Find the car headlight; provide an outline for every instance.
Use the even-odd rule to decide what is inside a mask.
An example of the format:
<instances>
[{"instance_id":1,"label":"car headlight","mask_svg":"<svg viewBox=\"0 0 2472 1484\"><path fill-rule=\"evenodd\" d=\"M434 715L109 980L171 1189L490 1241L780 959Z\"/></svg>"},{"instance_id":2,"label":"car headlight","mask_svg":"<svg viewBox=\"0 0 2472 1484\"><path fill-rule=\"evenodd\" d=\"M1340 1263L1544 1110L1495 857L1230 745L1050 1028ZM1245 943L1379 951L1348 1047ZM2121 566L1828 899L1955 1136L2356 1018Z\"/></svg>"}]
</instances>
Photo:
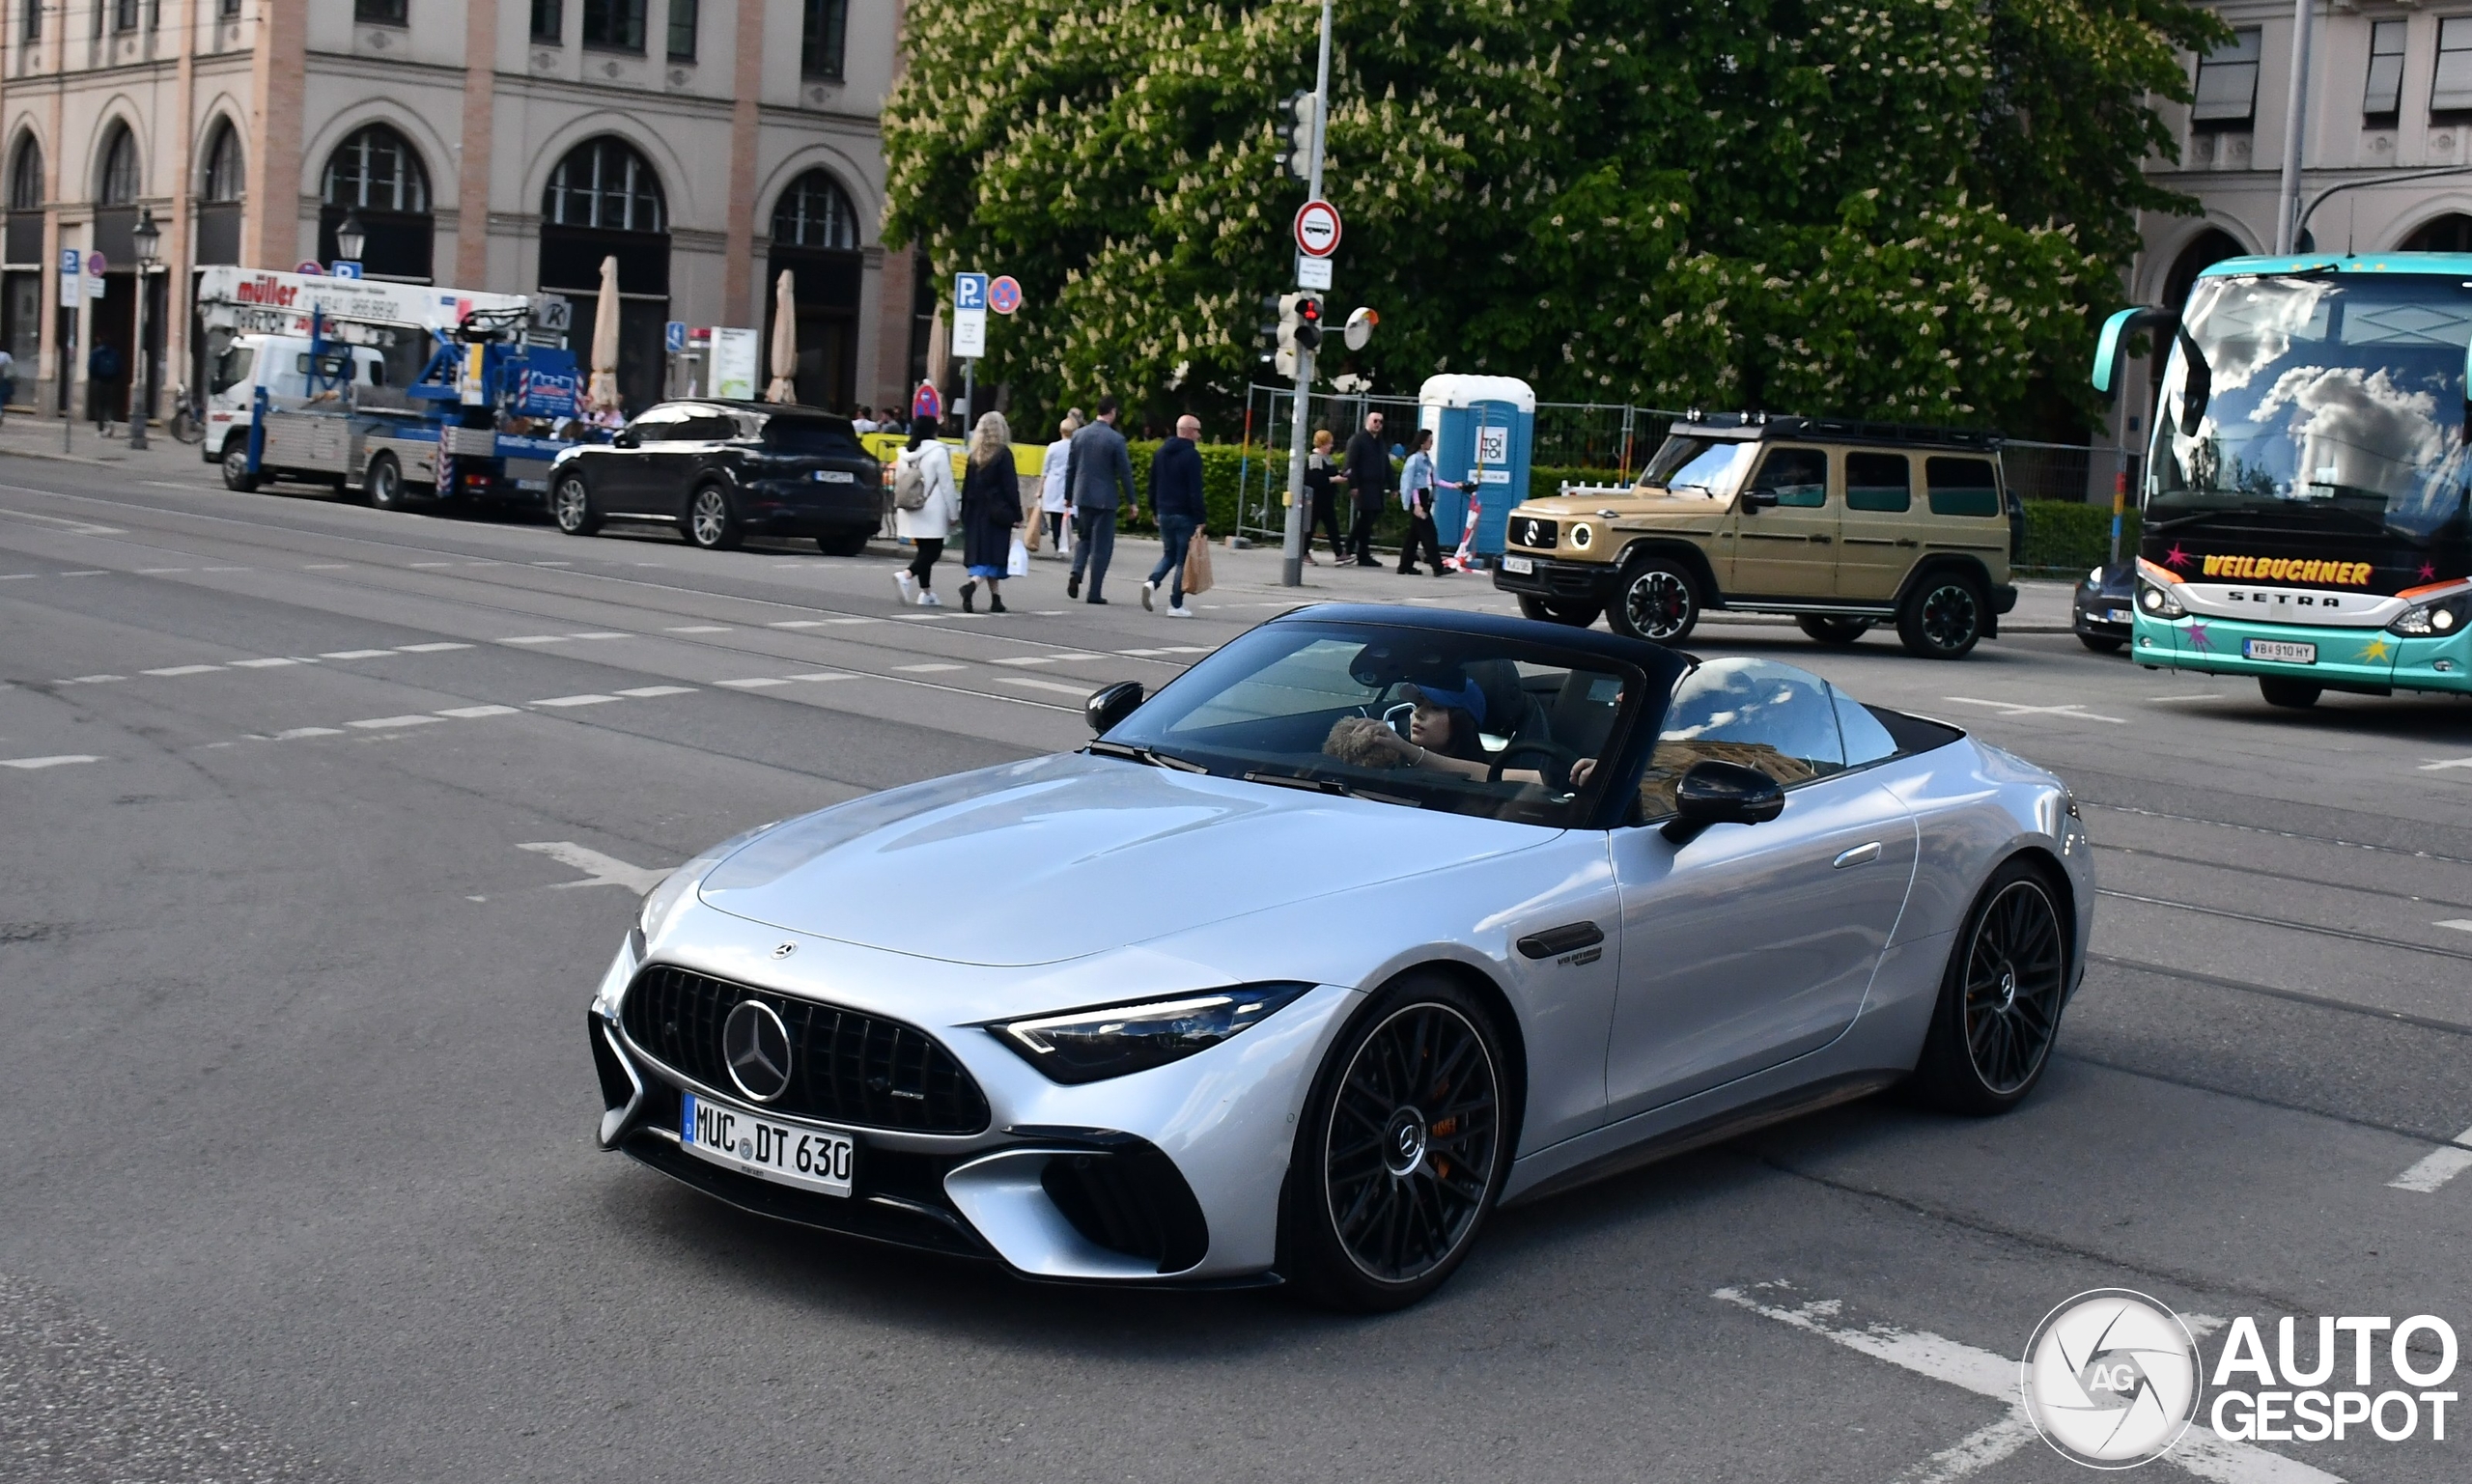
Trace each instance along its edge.
<instances>
[{"instance_id":1,"label":"car headlight","mask_svg":"<svg viewBox=\"0 0 2472 1484\"><path fill-rule=\"evenodd\" d=\"M1305 983L1273 982L1247 985L1163 1000L1070 1012L997 1023L991 1027L999 1039L1053 1081L1069 1084L1087 1083L1159 1067L1222 1044L1272 1015L1312 988Z\"/></svg>"},{"instance_id":2,"label":"car headlight","mask_svg":"<svg viewBox=\"0 0 2472 1484\"><path fill-rule=\"evenodd\" d=\"M2085 581L2087 585L2098 589L2102 586L2104 576L2104 570L2101 566L2091 570Z\"/></svg>"},{"instance_id":3,"label":"car headlight","mask_svg":"<svg viewBox=\"0 0 2472 1484\"><path fill-rule=\"evenodd\" d=\"M1578 522L1571 527L1570 538L1575 549L1586 550L1591 546L1593 538L1592 528L1585 522Z\"/></svg>"},{"instance_id":4,"label":"car headlight","mask_svg":"<svg viewBox=\"0 0 2472 1484\"><path fill-rule=\"evenodd\" d=\"M2415 603L2388 626L2389 631L2400 635L2419 637L2435 636L2442 637L2461 631L2472 618L2472 591L2464 591L2445 598Z\"/></svg>"},{"instance_id":5,"label":"car headlight","mask_svg":"<svg viewBox=\"0 0 2472 1484\"><path fill-rule=\"evenodd\" d=\"M2175 619L2185 616L2185 610L2176 598L2163 586L2148 581L2140 581L2138 602L2140 608L2150 616L2159 619Z\"/></svg>"}]
</instances>

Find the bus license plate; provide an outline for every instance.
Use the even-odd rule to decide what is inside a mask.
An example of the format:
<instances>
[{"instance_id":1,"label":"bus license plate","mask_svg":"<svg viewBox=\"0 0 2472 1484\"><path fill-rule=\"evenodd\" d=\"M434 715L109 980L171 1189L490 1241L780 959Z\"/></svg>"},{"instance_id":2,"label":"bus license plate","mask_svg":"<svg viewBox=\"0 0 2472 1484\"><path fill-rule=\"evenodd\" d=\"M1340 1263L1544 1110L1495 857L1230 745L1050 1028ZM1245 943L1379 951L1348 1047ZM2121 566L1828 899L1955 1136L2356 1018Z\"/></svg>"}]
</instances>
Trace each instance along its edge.
<instances>
[{"instance_id":1,"label":"bus license plate","mask_svg":"<svg viewBox=\"0 0 2472 1484\"><path fill-rule=\"evenodd\" d=\"M1530 557L1506 554L1502 559L1503 570L1515 574L1532 574L1534 568L1533 560Z\"/></svg>"},{"instance_id":2,"label":"bus license plate","mask_svg":"<svg viewBox=\"0 0 2472 1484\"><path fill-rule=\"evenodd\" d=\"M707 1161L778 1183L840 1197L851 1196L856 1144L851 1136L781 1124L745 1110L689 1093L682 1095L682 1145Z\"/></svg>"},{"instance_id":3,"label":"bus license plate","mask_svg":"<svg viewBox=\"0 0 2472 1484\"><path fill-rule=\"evenodd\" d=\"M2250 659L2313 664L2317 658L2317 646L2313 643L2251 638L2243 641L2243 657Z\"/></svg>"}]
</instances>

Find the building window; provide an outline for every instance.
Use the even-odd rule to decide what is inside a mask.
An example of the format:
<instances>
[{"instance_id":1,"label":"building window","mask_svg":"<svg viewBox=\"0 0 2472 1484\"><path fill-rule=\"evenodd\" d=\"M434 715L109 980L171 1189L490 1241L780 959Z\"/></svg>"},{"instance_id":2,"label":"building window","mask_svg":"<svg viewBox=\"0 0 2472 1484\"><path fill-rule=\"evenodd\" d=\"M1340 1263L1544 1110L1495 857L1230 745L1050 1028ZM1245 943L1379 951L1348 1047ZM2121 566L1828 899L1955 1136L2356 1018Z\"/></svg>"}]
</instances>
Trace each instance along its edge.
<instances>
[{"instance_id":1,"label":"building window","mask_svg":"<svg viewBox=\"0 0 2472 1484\"><path fill-rule=\"evenodd\" d=\"M581 37L586 45L608 49L640 52L645 48L645 0L583 0Z\"/></svg>"},{"instance_id":2,"label":"building window","mask_svg":"<svg viewBox=\"0 0 2472 1484\"><path fill-rule=\"evenodd\" d=\"M371 125L350 135L327 161L322 196L325 205L392 211L428 212L426 173L413 147L399 132L383 125Z\"/></svg>"},{"instance_id":3,"label":"building window","mask_svg":"<svg viewBox=\"0 0 2472 1484\"><path fill-rule=\"evenodd\" d=\"M2432 113L2460 113L2472 110L2472 15L2440 18L2438 51L2433 78L2430 104Z\"/></svg>"},{"instance_id":4,"label":"building window","mask_svg":"<svg viewBox=\"0 0 2472 1484\"><path fill-rule=\"evenodd\" d=\"M531 0L530 37L534 42L556 43L561 41L564 0Z\"/></svg>"},{"instance_id":5,"label":"building window","mask_svg":"<svg viewBox=\"0 0 2472 1484\"><path fill-rule=\"evenodd\" d=\"M544 198L544 218L553 225L660 234L666 230L662 193L649 163L626 142L604 136L577 147L555 166Z\"/></svg>"},{"instance_id":6,"label":"building window","mask_svg":"<svg viewBox=\"0 0 2472 1484\"><path fill-rule=\"evenodd\" d=\"M44 0L22 0L21 41L30 44L42 40Z\"/></svg>"},{"instance_id":7,"label":"building window","mask_svg":"<svg viewBox=\"0 0 2472 1484\"><path fill-rule=\"evenodd\" d=\"M240 16L241 0L218 0L218 17L227 20L237 20Z\"/></svg>"},{"instance_id":8,"label":"building window","mask_svg":"<svg viewBox=\"0 0 2472 1484\"><path fill-rule=\"evenodd\" d=\"M2231 42L2199 60L2191 122L2201 130L2244 129L2252 125L2261 47L2261 31L2256 27L2236 30Z\"/></svg>"},{"instance_id":9,"label":"building window","mask_svg":"<svg viewBox=\"0 0 2472 1484\"><path fill-rule=\"evenodd\" d=\"M203 199L211 205L240 201L244 184L244 174L240 143L237 129L226 120L218 124L210 147L204 178Z\"/></svg>"},{"instance_id":10,"label":"building window","mask_svg":"<svg viewBox=\"0 0 2472 1484\"><path fill-rule=\"evenodd\" d=\"M840 80L843 76L847 0L802 0L801 74L806 77Z\"/></svg>"},{"instance_id":11,"label":"building window","mask_svg":"<svg viewBox=\"0 0 2472 1484\"><path fill-rule=\"evenodd\" d=\"M134 203L140 189L140 173L137 150L133 135L126 124L115 125L106 147L99 182L98 204L107 206L126 206Z\"/></svg>"},{"instance_id":12,"label":"building window","mask_svg":"<svg viewBox=\"0 0 2472 1484\"><path fill-rule=\"evenodd\" d=\"M2364 116L2372 123L2393 124L2398 114L2405 49L2406 22L2401 19L2373 22L2369 63L2364 100Z\"/></svg>"},{"instance_id":13,"label":"building window","mask_svg":"<svg viewBox=\"0 0 2472 1484\"><path fill-rule=\"evenodd\" d=\"M40 147L29 137L22 140L12 161L8 181L7 209L11 211L36 211L42 210L43 195L42 164Z\"/></svg>"},{"instance_id":14,"label":"building window","mask_svg":"<svg viewBox=\"0 0 2472 1484\"><path fill-rule=\"evenodd\" d=\"M407 24L407 0L354 0L355 21L402 26Z\"/></svg>"},{"instance_id":15,"label":"building window","mask_svg":"<svg viewBox=\"0 0 2472 1484\"><path fill-rule=\"evenodd\" d=\"M826 172L820 169L804 172L781 194L772 216L772 246L834 250L855 250L858 245L857 213L845 190Z\"/></svg>"},{"instance_id":16,"label":"building window","mask_svg":"<svg viewBox=\"0 0 2472 1484\"><path fill-rule=\"evenodd\" d=\"M667 54L671 61L694 61L696 54L699 0L670 0L667 26Z\"/></svg>"},{"instance_id":17,"label":"building window","mask_svg":"<svg viewBox=\"0 0 2472 1484\"><path fill-rule=\"evenodd\" d=\"M139 26L141 9L139 0L114 0L112 8L112 29L117 32L133 31Z\"/></svg>"}]
</instances>

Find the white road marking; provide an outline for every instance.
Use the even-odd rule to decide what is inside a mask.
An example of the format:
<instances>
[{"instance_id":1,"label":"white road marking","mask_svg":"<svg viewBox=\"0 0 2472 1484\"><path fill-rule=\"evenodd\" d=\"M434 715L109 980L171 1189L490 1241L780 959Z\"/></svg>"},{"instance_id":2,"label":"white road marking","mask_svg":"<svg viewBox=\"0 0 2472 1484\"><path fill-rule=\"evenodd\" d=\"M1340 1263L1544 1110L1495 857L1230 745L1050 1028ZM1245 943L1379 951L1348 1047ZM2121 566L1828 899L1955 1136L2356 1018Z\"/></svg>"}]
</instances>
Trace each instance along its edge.
<instances>
[{"instance_id":1,"label":"white road marking","mask_svg":"<svg viewBox=\"0 0 2472 1484\"><path fill-rule=\"evenodd\" d=\"M78 577L110 574L106 570L76 570L63 572L58 574L65 577Z\"/></svg>"},{"instance_id":2,"label":"white road marking","mask_svg":"<svg viewBox=\"0 0 2472 1484\"><path fill-rule=\"evenodd\" d=\"M905 673L942 673L959 671L966 669L967 665L936 662L928 662L893 666L894 670Z\"/></svg>"},{"instance_id":3,"label":"white road marking","mask_svg":"<svg viewBox=\"0 0 2472 1484\"><path fill-rule=\"evenodd\" d=\"M635 636L631 633L615 631L584 631L570 634L566 637L584 640L608 640L629 638Z\"/></svg>"},{"instance_id":4,"label":"white road marking","mask_svg":"<svg viewBox=\"0 0 2472 1484\"><path fill-rule=\"evenodd\" d=\"M2424 1193L2433 1193L2472 1165L2472 1129L2467 1129L2450 1143L2437 1148L2389 1183L2390 1187Z\"/></svg>"},{"instance_id":5,"label":"white road marking","mask_svg":"<svg viewBox=\"0 0 2472 1484\"><path fill-rule=\"evenodd\" d=\"M441 716L463 719L520 714L520 708L501 705L481 705L468 707L445 709L436 714Z\"/></svg>"},{"instance_id":6,"label":"white road marking","mask_svg":"<svg viewBox=\"0 0 2472 1484\"><path fill-rule=\"evenodd\" d=\"M1113 653L1120 656L1138 658L1153 658L1171 653L1167 650L1153 648L1118 650Z\"/></svg>"},{"instance_id":7,"label":"white road marking","mask_svg":"<svg viewBox=\"0 0 2472 1484\"><path fill-rule=\"evenodd\" d=\"M1738 1288L1716 1289L1712 1297L1922 1375L2008 1405L2014 1428L1986 1427L1924 1461L1911 1478L1952 1481L2000 1461L2037 1438L2019 1394L2019 1361L1929 1332L1875 1323L1856 1327L1840 1321L1841 1300L1817 1300L1789 1308L1766 1302ZM2340 1476L2247 1443L2223 1441L2201 1418L2160 1461L2220 1484L2344 1484ZM2203 1337L2224 1324L2210 1316L2187 1315L2182 1317L2192 1332ZM1790 1297L1784 1284L1760 1284L1770 1297Z\"/></svg>"},{"instance_id":8,"label":"white road marking","mask_svg":"<svg viewBox=\"0 0 2472 1484\"><path fill-rule=\"evenodd\" d=\"M11 509L0 509L0 515L40 524L43 526L70 534L89 536L105 536L126 534L125 530L60 517Z\"/></svg>"},{"instance_id":9,"label":"white road marking","mask_svg":"<svg viewBox=\"0 0 2472 1484\"><path fill-rule=\"evenodd\" d=\"M586 693L540 700L530 703L536 706L557 708L570 708L613 703L619 698L611 695L593 693Z\"/></svg>"},{"instance_id":10,"label":"white road marking","mask_svg":"<svg viewBox=\"0 0 2472 1484\"><path fill-rule=\"evenodd\" d=\"M211 566L198 569L202 573L236 573L252 571L250 567L243 566Z\"/></svg>"},{"instance_id":11,"label":"white road marking","mask_svg":"<svg viewBox=\"0 0 2472 1484\"><path fill-rule=\"evenodd\" d=\"M354 659L382 657L393 654L394 650L384 649L358 649L336 652L324 652L320 658L333 659Z\"/></svg>"},{"instance_id":12,"label":"white road marking","mask_svg":"<svg viewBox=\"0 0 2472 1484\"><path fill-rule=\"evenodd\" d=\"M2149 697L2145 698L2151 704L2200 701L2222 698L2222 692L2206 692Z\"/></svg>"},{"instance_id":13,"label":"white road marking","mask_svg":"<svg viewBox=\"0 0 2472 1484\"><path fill-rule=\"evenodd\" d=\"M716 686L738 688L748 689L783 686L790 683L786 680L771 677L754 677L756 678L729 679L715 682Z\"/></svg>"},{"instance_id":14,"label":"white road marking","mask_svg":"<svg viewBox=\"0 0 2472 1484\"><path fill-rule=\"evenodd\" d=\"M876 623L882 620L870 617L839 617L821 621L828 626L845 626ZM904 615L908 616L934 616L932 615Z\"/></svg>"},{"instance_id":15,"label":"white road marking","mask_svg":"<svg viewBox=\"0 0 2472 1484\"><path fill-rule=\"evenodd\" d=\"M795 630L824 627L826 620L792 620L768 623L767 627Z\"/></svg>"},{"instance_id":16,"label":"white road marking","mask_svg":"<svg viewBox=\"0 0 2472 1484\"><path fill-rule=\"evenodd\" d=\"M2472 918L2464 919L2449 919L2437 921L2434 925L2445 928L2468 932L2472 932Z\"/></svg>"},{"instance_id":17,"label":"white road marking","mask_svg":"<svg viewBox=\"0 0 2472 1484\"><path fill-rule=\"evenodd\" d=\"M344 735L341 730L334 728L311 726L291 729L274 734L271 740L293 740L311 737Z\"/></svg>"},{"instance_id":18,"label":"white road marking","mask_svg":"<svg viewBox=\"0 0 2472 1484\"><path fill-rule=\"evenodd\" d=\"M798 673L789 677L792 681L826 682L860 678L853 672L838 672L825 671Z\"/></svg>"},{"instance_id":19,"label":"white road marking","mask_svg":"<svg viewBox=\"0 0 2472 1484\"><path fill-rule=\"evenodd\" d=\"M540 567L560 568L573 566L573 562L558 560L532 561L529 565Z\"/></svg>"},{"instance_id":20,"label":"white road marking","mask_svg":"<svg viewBox=\"0 0 2472 1484\"><path fill-rule=\"evenodd\" d=\"M187 568L150 568L148 569L135 569L136 574L183 574L191 570Z\"/></svg>"},{"instance_id":21,"label":"white road marking","mask_svg":"<svg viewBox=\"0 0 2472 1484\"><path fill-rule=\"evenodd\" d=\"M304 564L302 570L347 570L351 564L341 563L321 563L317 564Z\"/></svg>"},{"instance_id":22,"label":"white road marking","mask_svg":"<svg viewBox=\"0 0 2472 1484\"><path fill-rule=\"evenodd\" d=\"M650 891L670 874L674 868L640 868L572 842L537 842L519 844L519 849L543 854L587 875L589 880L555 883L561 889L605 884L620 885L639 895Z\"/></svg>"},{"instance_id":23,"label":"white road marking","mask_svg":"<svg viewBox=\"0 0 2472 1484\"><path fill-rule=\"evenodd\" d=\"M2472 757L2433 761L2421 767L2420 770L2437 770L2457 769L2472 769Z\"/></svg>"},{"instance_id":24,"label":"white road marking","mask_svg":"<svg viewBox=\"0 0 2472 1484\"><path fill-rule=\"evenodd\" d=\"M126 677L114 674L97 674L71 678L63 684L99 684L125 681Z\"/></svg>"},{"instance_id":25,"label":"white road marking","mask_svg":"<svg viewBox=\"0 0 2472 1484\"><path fill-rule=\"evenodd\" d=\"M1028 677L1002 676L996 678L997 683L1036 688L1086 698L1090 694L1092 686L1077 686Z\"/></svg>"},{"instance_id":26,"label":"white road marking","mask_svg":"<svg viewBox=\"0 0 2472 1484\"><path fill-rule=\"evenodd\" d=\"M274 657L230 661L232 667L248 668L264 668L289 666L298 664L313 664L318 661L309 658Z\"/></svg>"},{"instance_id":27,"label":"white road marking","mask_svg":"<svg viewBox=\"0 0 2472 1484\"><path fill-rule=\"evenodd\" d=\"M2077 703L2049 706L2036 706L2005 701L1960 696L1945 696L1944 700L1963 704L1998 709L2007 716L2045 714L2115 724L2128 724L2125 719L2087 712Z\"/></svg>"},{"instance_id":28,"label":"white road marking","mask_svg":"<svg viewBox=\"0 0 2472 1484\"><path fill-rule=\"evenodd\" d=\"M408 654L419 654L437 653L469 649L475 647L471 644L457 642L432 642L420 644L402 646L399 652Z\"/></svg>"},{"instance_id":29,"label":"white road marking","mask_svg":"<svg viewBox=\"0 0 2472 1484\"><path fill-rule=\"evenodd\" d=\"M94 755L57 755L53 756L16 759L0 759L0 766L26 770L42 770L61 766L95 762L101 760Z\"/></svg>"},{"instance_id":30,"label":"white road marking","mask_svg":"<svg viewBox=\"0 0 2472 1484\"><path fill-rule=\"evenodd\" d=\"M218 664L191 664L145 670L141 673L154 676L182 676L220 670L225 667Z\"/></svg>"},{"instance_id":31,"label":"white road marking","mask_svg":"<svg viewBox=\"0 0 2472 1484\"><path fill-rule=\"evenodd\" d=\"M893 616L898 619L906 620L924 621L941 619L949 615L941 611L927 611L923 612L905 613Z\"/></svg>"},{"instance_id":32,"label":"white road marking","mask_svg":"<svg viewBox=\"0 0 2472 1484\"><path fill-rule=\"evenodd\" d=\"M42 574L36 573L11 573L7 574L0 574L0 580L9 580L29 579L38 577Z\"/></svg>"},{"instance_id":33,"label":"white road marking","mask_svg":"<svg viewBox=\"0 0 2472 1484\"><path fill-rule=\"evenodd\" d=\"M617 690L616 694L627 697L647 698L692 693L694 687L671 686L652 686Z\"/></svg>"},{"instance_id":34,"label":"white road marking","mask_svg":"<svg viewBox=\"0 0 2472 1484\"><path fill-rule=\"evenodd\" d=\"M412 569L441 569L451 567L457 564L449 562L415 562L407 565Z\"/></svg>"},{"instance_id":35,"label":"white road marking","mask_svg":"<svg viewBox=\"0 0 2472 1484\"><path fill-rule=\"evenodd\" d=\"M729 627L705 625L669 628L665 631L675 633L720 633L732 631Z\"/></svg>"},{"instance_id":36,"label":"white road marking","mask_svg":"<svg viewBox=\"0 0 2472 1484\"><path fill-rule=\"evenodd\" d=\"M344 724L350 728L371 730L400 728L437 723L441 718L435 715L424 714L408 714L349 721Z\"/></svg>"},{"instance_id":37,"label":"white road marking","mask_svg":"<svg viewBox=\"0 0 2472 1484\"><path fill-rule=\"evenodd\" d=\"M570 635L524 635L501 638L495 642L513 645L543 645L566 642Z\"/></svg>"}]
</instances>

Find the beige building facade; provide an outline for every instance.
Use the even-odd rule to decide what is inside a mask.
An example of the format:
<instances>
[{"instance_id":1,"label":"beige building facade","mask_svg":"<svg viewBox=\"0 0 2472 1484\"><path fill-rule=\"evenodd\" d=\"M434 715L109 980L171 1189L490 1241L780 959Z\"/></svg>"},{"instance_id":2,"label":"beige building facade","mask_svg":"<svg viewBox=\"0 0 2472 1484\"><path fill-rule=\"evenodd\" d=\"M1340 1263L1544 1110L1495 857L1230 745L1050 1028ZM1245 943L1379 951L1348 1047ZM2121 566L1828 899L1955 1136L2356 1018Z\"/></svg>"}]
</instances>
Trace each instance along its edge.
<instances>
[{"instance_id":1,"label":"beige building facade","mask_svg":"<svg viewBox=\"0 0 2472 1484\"><path fill-rule=\"evenodd\" d=\"M366 275L488 292L568 296L581 350L603 259L616 257L623 301L620 383L631 408L674 387L664 325L771 327L779 273L794 274L801 401L837 409L903 403L926 353L913 256L880 244L885 176L877 117L895 70L900 0L0 0L0 182L7 191L0 270L0 341L17 360L18 402L56 410L66 365L70 406L125 416L132 395L141 302L162 412L172 389L204 374L189 314L194 271L217 263L283 269L338 259L340 236L356 227ZM102 293L63 308L63 256L102 253ZM145 219L159 233L154 263L142 271L132 249ZM96 347L110 346L120 375L95 380Z\"/></svg>"}]
</instances>

